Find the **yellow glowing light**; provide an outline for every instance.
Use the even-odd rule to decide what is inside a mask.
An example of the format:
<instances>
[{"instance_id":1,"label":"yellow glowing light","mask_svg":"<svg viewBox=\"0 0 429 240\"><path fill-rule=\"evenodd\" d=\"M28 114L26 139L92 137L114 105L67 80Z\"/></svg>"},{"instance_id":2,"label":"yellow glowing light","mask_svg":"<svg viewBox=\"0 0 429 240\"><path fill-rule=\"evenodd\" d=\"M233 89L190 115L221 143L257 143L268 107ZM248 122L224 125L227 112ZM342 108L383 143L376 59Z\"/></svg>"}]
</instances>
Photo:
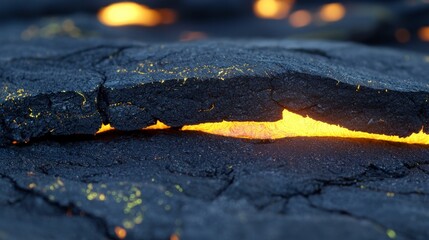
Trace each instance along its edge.
<instances>
[{"instance_id":1,"label":"yellow glowing light","mask_svg":"<svg viewBox=\"0 0 429 240\"><path fill-rule=\"evenodd\" d=\"M114 230L116 235L119 239L125 239L125 238L127 235L127 233L125 229L121 227L117 226Z\"/></svg>"},{"instance_id":2,"label":"yellow glowing light","mask_svg":"<svg viewBox=\"0 0 429 240\"><path fill-rule=\"evenodd\" d=\"M121 2L112 4L102 9L101 10L98 15L100 22L108 26L114 26L137 25L151 27L161 24L166 21L166 22L170 22L174 21L175 16L172 11L161 11L155 10L143 5L132 2ZM163 20L163 12L167 18Z\"/></svg>"},{"instance_id":3,"label":"yellow glowing light","mask_svg":"<svg viewBox=\"0 0 429 240\"><path fill-rule=\"evenodd\" d=\"M112 128L110 124L102 124L102 125L98 131L95 133L98 134L109 131L114 130L113 126Z\"/></svg>"},{"instance_id":4,"label":"yellow glowing light","mask_svg":"<svg viewBox=\"0 0 429 240\"><path fill-rule=\"evenodd\" d=\"M149 126L143 129L144 130L158 130L167 129L171 128L171 127L159 121L157 121L156 124ZM102 125L98 131L95 133L98 134L110 131L115 130L110 124L102 124Z\"/></svg>"},{"instance_id":5,"label":"yellow glowing light","mask_svg":"<svg viewBox=\"0 0 429 240\"><path fill-rule=\"evenodd\" d=\"M100 194L99 197L100 202L101 201L105 201L106 200L106 196L104 194Z\"/></svg>"},{"instance_id":6,"label":"yellow glowing light","mask_svg":"<svg viewBox=\"0 0 429 240\"><path fill-rule=\"evenodd\" d=\"M257 17L269 19L281 19L286 18L293 4L294 0L256 0L253 6L254 12Z\"/></svg>"},{"instance_id":7,"label":"yellow glowing light","mask_svg":"<svg viewBox=\"0 0 429 240\"><path fill-rule=\"evenodd\" d=\"M402 138L397 136L391 136L380 134L376 134L350 130L343 127L322 122L284 110L282 119L276 122L231 122L225 121L218 123L206 123L189 126L184 126L181 130L188 131L199 131L207 133L230 137L253 139L277 139L289 137L329 137L352 138L370 139L413 144L429 144L429 135L424 133L423 130L418 133L414 133L406 138Z\"/></svg>"},{"instance_id":8,"label":"yellow glowing light","mask_svg":"<svg viewBox=\"0 0 429 240\"><path fill-rule=\"evenodd\" d=\"M346 10L344 6L342 4L338 3L329 3L331 4L327 4L323 5L320 11L320 18L324 21L329 22L333 22L341 20L345 15L346 14Z\"/></svg>"},{"instance_id":9,"label":"yellow glowing light","mask_svg":"<svg viewBox=\"0 0 429 240\"><path fill-rule=\"evenodd\" d=\"M159 121L157 121L156 124L155 124L151 126L149 126L143 129L144 130L157 130L168 129L171 127Z\"/></svg>"},{"instance_id":10,"label":"yellow glowing light","mask_svg":"<svg viewBox=\"0 0 429 240\"><path fill-rule=\"evenodd\" d=\"M407 137L392 136L388 135L370 133L359 131L355 131L339 126L315 120L309 117L304 117L298 114L293 113L285 109L281 120L274 122L257 122L251 121L245 122L231 121L227 121L211 123L205 123L193 125L186 125L181 128L182 131L198 131L210 134L219 135L228 137L250 139L278 139L290 137L327 137L350 138L369 139L394 142L413 144L422 144L429 145L429 134L424 133L423 129L418 133L414 133ZM168 129L171 127L159 121L158 121L153 125L145 128L142 130L155 130ZM97 134L115 129L108 124L101 127Z\"/></svg>"},{"instance_id":11,"label":"yellow glowing light","mask_svg":"<svg viewBox=\"0 0 429 240\"><path fill-rule=\"evenodd\" d=\"M429 26L424 27L420 28L418 32L419 38L423 41L428 41L429 43Z\"/></svg>"},{"instance_id":12,"label":"yellow glowing light","mask_svg":"<svg viewBox=\"0 0 429 240\"><path fill-rule=\"evenodd\" d=\"M387 236L392 239L395 239L397 235L395 231L392 229L387 229L386 232Z\"/></svg>"},{"instance_id":13,"label":"yellow glowing light","mask_svg":"<svg viewBox=\"0 0 429 240\"><path fill-rule=\"evenodd\" d=\"M298 10L291 14L289 18L290 25L296 28L304 27L310 24L312 20L312 17L309 11L303 10Z\"/></svg>"}]
</instances>

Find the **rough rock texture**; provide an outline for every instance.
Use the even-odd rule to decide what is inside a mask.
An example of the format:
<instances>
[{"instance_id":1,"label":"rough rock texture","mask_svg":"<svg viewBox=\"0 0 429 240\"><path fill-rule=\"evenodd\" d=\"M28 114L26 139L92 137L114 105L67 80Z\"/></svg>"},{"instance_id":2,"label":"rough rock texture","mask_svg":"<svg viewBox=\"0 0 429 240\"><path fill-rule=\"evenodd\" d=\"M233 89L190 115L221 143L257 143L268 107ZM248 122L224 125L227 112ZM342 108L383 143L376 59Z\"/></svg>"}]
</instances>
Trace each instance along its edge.
<instances>
[{"instance_id":1,"label":"rough rock texture","mask_svg":"<svg viewBox=\"0 0 429 240\"><path fill-rule=\"evenodd\" d=\"M372 141L317 138L293 138L267 142L232 139L189 132L163 131L143 131L119 135L115 133L100 135L92 139L78 138L67 141L46 140L22 146L12 146L0 149L0 239L44 239L51 238L74 239L112 239L117 237L113 229L119 226L127 230L127 239L168 239L174 234L183 239L405 239L425 240L429 238L429 149L425 147Z\"/></svg>"},{"instance_id":2,"label":"rough rock texture","mask_svg":"<svg viewBox=\"0 0 429 240\"><path fill-rule=\"evenodd\" d=\"M63 40L36 40L32 42L2 42L0 49L0 134L3 142L23 142L35 137L51 135L94 134L103 121L121 130L136 130L152 124L159 120L173 127L196 123L229 120L273 121L280 119L283 108L330 123L339 124L353 130L404 136L420 131L423 125L428 130L429 112L428 58L421 55L344 43L280 41L205 42L159 45L148 45L137 43L94 40L79 41Z\"/></svg>"}]
</instances>

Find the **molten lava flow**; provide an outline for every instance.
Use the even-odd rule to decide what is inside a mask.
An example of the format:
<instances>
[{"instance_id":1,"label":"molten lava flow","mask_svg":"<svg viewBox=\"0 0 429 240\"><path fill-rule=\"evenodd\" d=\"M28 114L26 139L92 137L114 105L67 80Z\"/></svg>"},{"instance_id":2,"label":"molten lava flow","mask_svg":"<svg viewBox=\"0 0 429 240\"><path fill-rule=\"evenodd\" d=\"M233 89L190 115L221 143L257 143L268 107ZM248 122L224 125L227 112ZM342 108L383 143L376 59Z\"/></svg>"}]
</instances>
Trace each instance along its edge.
<instances>
[{"instance_id":1,"label":"molten lava flow","mask_svg":"<svg viewBox=\"0 0 429 240\"><path fill-rule=\"evenodd\" d=\"M156 124L149 126L145 128L142 129L145 130L157 130L168 129L171 127L159 121L157 121ZM95 133L98 134L110 131L115 130L110 124L102 124L102 125L98 131Z\"/></svg>"},{"instance_id":2,"label":"molten lava flow","mask_svg":"<svg viewBox=\"0 0 429 240\"><path fill-rule=\"evenodd\" d=\"M424 144L429 145L429 134L424 133L423 129L418 133L414 133L407 137L403 138L396 136L383 135L351 130L337 125L330 124L315 120L309 117L304 117L298 114L292 113L285 109L281 120L274 122L242 122L226 121L214 123L206 123L194 125L188 125L181 128L182 131L197 131L234 138L257 139L277 139L291 137L327 137L354 138L369 139L396 142L412 144ZM169 126L159 121L153 125L145 128L142 130L152 130L169 129ZM98 133L114 130L109 124L105 125L103 124Z\"/></svg>"},{"instance_id":3,"label":"molten lava flow","mask_svg":"<svg viewBox=\"0 0 429 240\"><path fill-rule=\"evenodd\" d=\"M173 10L165 9L155 10L143 5L132 2L121 2L112 4L102 9L101 10L98 15L100 22L108 26L116 26L137 25L149 27L155 26L161 24L169 24L175 22L175 13Z\"/></svg>"},{"instance_id":4,"label":"molten lava flow","mask_svg":"<svg viewBox=\"0 0 429 240\"><path fill-rule=\"evenodd\" d=\"M102 125L98 131L95 133L98 134L109 131L114 130L113 126L112 128L110 124L102 124Z\"/></svg>"},{"instance_id":5,"label":"molten lava flow","mask_svg":"<svg viewBox=\"0 0 429 240\"><path fill-rule=\"evenodd\" d=\"M357 131L353 131L339 126L326 123L315 120L309 117L305 117L285 110L283 112L283 119L276 122L231 122L225 121L218 123L207 123L189 126L185 126L181 129L184 131L198 131L230 137L253 139L276 139L290 137L330 137L353 138L359 138L379 140L415 144L429 144L429 135L422 132L415 133L405 138L401 138L397 136L391 136L380 134L375 134Z\"/></svg>"},{"instance_id":6,"label":"molten lava flow","mask_svg":"<svg viewBox=\"0 0 429 240\"><path fill-rule=\"evenodd\" d=\"M143 129L144 130L157 130L168 129L171 127L163 123L158 120L156 123L156 124L149 126Z\"/></svg>"}]
</instances>

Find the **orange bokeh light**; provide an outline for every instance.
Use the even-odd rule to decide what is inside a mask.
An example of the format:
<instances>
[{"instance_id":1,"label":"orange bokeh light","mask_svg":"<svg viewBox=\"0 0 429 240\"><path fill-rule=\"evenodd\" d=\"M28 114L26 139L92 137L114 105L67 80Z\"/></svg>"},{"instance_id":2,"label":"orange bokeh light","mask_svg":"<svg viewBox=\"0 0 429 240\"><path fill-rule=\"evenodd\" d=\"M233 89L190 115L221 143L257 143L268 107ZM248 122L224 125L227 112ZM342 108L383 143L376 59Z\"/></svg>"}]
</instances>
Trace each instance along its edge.
<instances>
[{"instance_id":1,"label":"orange bokeh light","mask_svg":"<svg viewBox=\"0 0 429 240\"><path fill-rule=\"evenodd\" d=\"M127 233L125 229L121 227L117 226L114 230L116 235L119 239L125 239L125 238L127 235Z\"/></svg>"},{"instance_id":2,"label":"orange bokeh light","mask_svg":"<svg viewBox=\"0 0 429 240\"><path fill-rule=\"evenodd\" d=\"M309 11L303 10L299 10L292 13L289 18L289 22L291 26L297 28L304 27L308 25L312 22L312 16Z\"/></svg>"},{"instance_id":3,"label":"orange bokeh light","mask_svg":"<svg viewBox=\"0 0 429 240\"><path fill-rule=\"evenodd\" d=\"M342 4L338 3L329 3L331 4L326 4L322 6L319 13L321 21L322 20L328 22L333 22L341 20L345 15L346 13L346 9Z\"/></svg>"},{"instance_id":4,"label":"orange bokeh light","mask_svg":"<svg viewBox=\"0 0 429 240\"><path fill-rule=\"evenodd\" d=\"M99 21L105 25L117 27L117 26L136 25L142 26L151 27L162 24L170 24L174 22L176 18L176 15L174 11L169 9L164 9L158 10L152 9L144 5L131 2L118 2L110 5L100 10L98 14Z\"/></svg>"},{"instance_id":5,"label":"orange bokeh light","mask_svg":"<svg viewBox=\"0 0 429 240\"><path fill-rule=\"evenodd\" d=\"M170 236L170 240L180 240L180 238L178 234L173 234Z\"/></svg>"},{"instance_id":6,"label":"orange bokeh light","mask_svg":"<svg viewBox=\"0 0 429 240\"><path fill-rule=\"evenodd\" d=\"M425 26L425 27L420 28L418 32L418 34L419 38L423 41L429 42L429 26Z\"/></svg>"},{"instance_id":7,"label":"orange bokeh light","mask_svg":"<svg viewBox=\"0 0 429 240\"><path fill-rule=\"evenodd\" d=\"M407 29L403 28L400 28L395 31L395 37L398 42L403 43L409 42L411 37L410 34L410 33Z\"/></svg>"},{"instance_id":8,"label":"orange bokeh light","mask_svg":"<svg viewBox=\"0 0 429 240\"><path fill-rule=\"evenodd\" d=\"M203 32L189 31L188 31L183 33L182 33L180 37L180 41L192 41L206 39L208 35Z\"/></svg>"},{"instance_id":9,"label":"orange bokeh light","mask_svg":"<svg viewBox=\"0 0 429 240\"><path fill-rule=\"evenodd\" d=\"M271 19L282 19L287 17L291 9L294 2L294 0L256 0L253 6L253 9L256 16L260 18Z\"/></svg>"}]
</instances>

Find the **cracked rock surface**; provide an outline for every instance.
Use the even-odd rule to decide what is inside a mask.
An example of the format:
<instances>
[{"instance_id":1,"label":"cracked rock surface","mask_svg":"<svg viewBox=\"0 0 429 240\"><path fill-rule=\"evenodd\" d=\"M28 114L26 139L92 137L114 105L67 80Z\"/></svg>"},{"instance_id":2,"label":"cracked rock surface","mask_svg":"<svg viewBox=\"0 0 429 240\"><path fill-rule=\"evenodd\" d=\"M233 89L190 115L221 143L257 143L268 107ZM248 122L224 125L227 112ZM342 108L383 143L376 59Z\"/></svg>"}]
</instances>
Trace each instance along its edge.
<instances>
[{"instance_id":1,"label":"cracked rock surface","mask_svg":"<svg viewBox=\"0 0 429 240\"><path fill-rule=\"evenodd\" d=\"M429 238L429 149L425 147L376 141L327 138L292 138L268 142L234 139L196 133L168 130L164 131L144 131L129 133L106 133L93 138L55 139L39 141L28 145L0 148L0 236L5 239L44 239L61 235L61 239L116 239L115 228L119 226L127 230L127 239L168 239L174 234L183 239L408 239L424 240Z\"/></svg>"},{"instance_id":2,"label":"cracked rock surface","mask_svg":"<svg viewBox=\"0 0 429 240\"><path fill-rule=\"evenodd\" d=\"M281 41L203 42L157 45L150 45L136 42L120 41L55 39L57 40L2 41L0 45L0 142L9 143L13 141L26 142L34 138L53 135L67 135L94 134L103 122L121 130L137 130L150 125L159 120L175 128L189 124L227 120L248 121L275 121L281 118L281 113L284 108L296 113L329 123L341 125L350 129L376 133L404 136L420 131L423 127L427 132L429 115L429 86L427 81L429 61L427 56L345 43Z\"/></svg>"}]
</instances>

